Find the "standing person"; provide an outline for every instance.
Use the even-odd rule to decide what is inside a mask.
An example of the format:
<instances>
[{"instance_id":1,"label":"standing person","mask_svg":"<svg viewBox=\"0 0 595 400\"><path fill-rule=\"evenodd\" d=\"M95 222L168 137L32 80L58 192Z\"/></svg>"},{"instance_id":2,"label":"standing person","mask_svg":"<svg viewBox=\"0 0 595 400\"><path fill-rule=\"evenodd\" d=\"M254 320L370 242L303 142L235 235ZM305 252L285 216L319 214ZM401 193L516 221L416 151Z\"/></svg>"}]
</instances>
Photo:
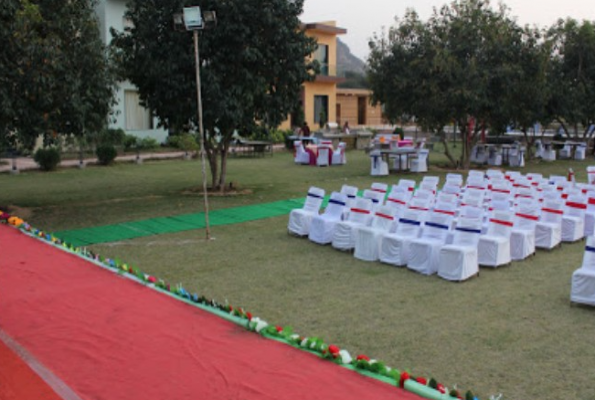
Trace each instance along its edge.
<instances>
[{"instance_id":1,"label":"standing person","mask_svg":"<svg viewBox=\"0 0 595 400\"><path fill-rule=\"evenodd\" d=\"M307 122L304 122L303 126L302 127L300 132L302 137L309 137L311 133L310 129Z\"/></svg>"},{"instance_id":2,"label":"standing person","mask_svg":"<svg viewBox=\"0 0 595 400\"><path fill-rule=\"evenodd\" d=\"M350 130L348 121L345 121L345 123L343 127L343 133L347 134L348 135L350 134Z\"/></svg>"}]
</instances>

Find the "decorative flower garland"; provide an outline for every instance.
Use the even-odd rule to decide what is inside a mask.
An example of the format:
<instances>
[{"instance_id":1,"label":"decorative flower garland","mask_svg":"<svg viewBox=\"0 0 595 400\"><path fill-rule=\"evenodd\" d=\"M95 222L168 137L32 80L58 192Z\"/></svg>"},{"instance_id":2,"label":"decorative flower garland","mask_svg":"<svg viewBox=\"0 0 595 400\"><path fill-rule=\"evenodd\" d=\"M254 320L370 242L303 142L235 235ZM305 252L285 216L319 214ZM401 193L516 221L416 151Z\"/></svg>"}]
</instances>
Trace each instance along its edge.
<instances>
[{"instance_id":1,"label":"decorative flower garland","mask_svg":"<svg viewBox=\"0 0 595 400\"><path fill-rule=\"evenodd\" d=\"M116 260L102 257L84 248L77 248L51 235L32 227L21 218L9 214L0 210L0 223L5 223L18 228L29 235L42 240L94 263L117 272L151 287L176 297L245 327L249 330L319 356L344 367L384 382L389 383L431 400L480 400L468 390L463 397L462 393L455 387L450 390L433 378L416 377L405 371L400 371L387 366L383 363L364 355L359 355L354 359L347 350L341 349L335 345L325 343L323 339L316 337L306 337L293 332L292 328L272 325L239 307L234 307L229 304L223 304L195 293L191 294L183 288L181 284L173 286L163 280L144 273L138 268ZM490 400L500 400L502 396L490 396Z\"/></svg>"}]
</instances>

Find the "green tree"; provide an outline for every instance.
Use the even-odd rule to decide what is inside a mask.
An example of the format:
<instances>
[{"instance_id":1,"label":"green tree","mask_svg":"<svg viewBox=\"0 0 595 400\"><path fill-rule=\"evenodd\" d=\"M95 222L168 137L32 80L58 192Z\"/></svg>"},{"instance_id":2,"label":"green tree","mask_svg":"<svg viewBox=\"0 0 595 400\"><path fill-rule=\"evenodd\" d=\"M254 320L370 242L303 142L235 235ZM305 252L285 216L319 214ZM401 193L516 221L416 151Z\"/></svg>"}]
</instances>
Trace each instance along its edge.
<instances>
[{"instance_id":1,"label":"green tree","mask_svg":"<svg viewBox=\"0 0 595 400\"><path fill-rule=\"evenodd\" d=\"M47 142L61 134L83 135L83 127L98 129L105 125L112 104L114 83L103 45L100 40L97 22L94 11L94 0L73 1L27 0L7 0L0 11L0 38L3 44L0 50L0 133L3 141L14 145L15 141L28 148L32 147L37 137L42 134Z\"/></svg>"},{"instance_id":2,"label":"green tree","mask_svg":"<svg viewBox=\"0 0 595 400\"><path fill-rule=\"evenodd\" d=\"M375 38L370 44L369 77L374 94L373 101L384 104L387 117L393 121L405 114L415 116L419 123L442 137L446 155L455 163L448 149L443 127L453 121L457 123L463 138L463 151L459 164L468 169L470 150L477 140L480 132L490 127L490 123L508 121L507 111L502 102L509 94L509 80L517 73L517 51L522 38L520 29L508 15L508 11L503 5L496 9L491 8L488 1L474 0L459 0L437 10L425 24L420 21L415 12L411 11L389 31L388 37ZM493 123L491 127L494 134L503 128Z\"/></svg>"},{"instance_id":3,"label":"green tree","mask_svg":"<svg viewBox=\"0 0 595 400\"><path fill-rule=\"evenodd\" d=\"M595 123L595 75L595 23L588 21L578 22L572 19L558 21L548 32L548 38L552 43L552 78L554 95L550 106L550 110L562 127L567 136L584 137L588 134L590 126Z\"/></svg>"},{"instance_id":4,"label":"green tree","mask_svg":"<svg viewBox=\"0 0 595 400\"><path fill-rule=\"evenodd\" d=\"M225 188L228 149L234 130L249 131L258 123L266 127L276 127L296 108L302 83L314 77L315 65L306 61L306 57L316 49L315 41L307 37L301 29L298 17L302 13L303 1L269 0L221 1L205 0L198 3L203 10L213 10L217 13L218 23L217 28L202 33L200 41L202 92L204 109L205 147L209 160L213 187L219 189ZM196 5L196 2L177 0L131 0L126 15L132 23L132 27L121 33L114 32L113 44L123 75L138 87L141 99L158 117L161 125L174 131L180 131L190 122L197 126L195 73L192 34L174 31L172 25L173 14L181 12L184 5Z\"/></svg>"}]
</instances>

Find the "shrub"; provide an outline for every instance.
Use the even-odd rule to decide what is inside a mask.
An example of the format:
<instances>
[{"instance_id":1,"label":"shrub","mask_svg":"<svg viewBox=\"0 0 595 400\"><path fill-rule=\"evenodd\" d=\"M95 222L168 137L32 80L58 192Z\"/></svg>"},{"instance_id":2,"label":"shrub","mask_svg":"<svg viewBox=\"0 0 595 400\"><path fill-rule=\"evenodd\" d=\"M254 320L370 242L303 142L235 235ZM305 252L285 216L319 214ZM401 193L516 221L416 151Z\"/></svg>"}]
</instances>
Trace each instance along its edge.
<instances>
[{"instance_id":1,"label":"shrub","mask_svg":"<svg viewBox=\"0 0 595 400\"><path fill-rule=\"evenodd\" d=\"M61 156L59 150L56 148L45 148L43 149L39 149L35 152L34 157L34 161L39 165L41 170L47 171L51 171L56 169L59 164L61 160Z\"/></svg>"},{"instance_id":2,"label":"shrub","mask_svg":"<svg viewBox=\"0 0 595 400\"><path fill-rule=\"evenodd\" d=\"M181 135L174 135L170 134L167 139L167 143L166 141L167 146L175 148L179 148L180 139Z\"/></svg>"},{"instance_id":3,"label":"shrub","mask_svg":"<svg viewBox=\"0 0 595 400\"><path fill-rule=\"evenodd\" d=\"M99 164L104 165L108 165L113 162L117 155L117 151L113 145L101 145L97 147L96 152L98 159Z\"/></svg>"},{"instance_id":4,"label":"shrub","mask_svg":"<svg viewBox=\"0 0 595 400\"><path fill-rule=\"evenodd\" d=\"M122 145L127 135L124 130L120 129L113 129L109 128L111 129L106 129L100 132L98 136L98 144L103 145L111 145L113 146Z\"/></svg>"},{"instance_id":5,"label":"shrub","mask_svg":"<svg viewBox=\"0 0 595 400\"><path fill-rule=\"evenodd\" d=\"M124 150L127 151L131 151L129 150L137 149L136 148L138 144L138 139L136 136L132 135L126 135L123 141Z\"/></svg>"},{"instance_id":6,"label":"shrub","mask_svg":"<svg viewBox=\"0 0 595 400\"><path fill-rule=\"evenodd\" d=\"M139 148L147 150L154 149L159 147L159 144L157 140L153 138L149 137L145 137L139 141Z\"/></svg>"},{"instance_id":7,"label":"shrub","mask_svg":"<svg viewBox=\"0 0 595 400\"><path fill-rule=\"evenodd\" d=\"M199 145L198 144L195 136L190 134L184 134L179 136L178 146L181 150L188 151L195 151L199 149Z\"/></svg>"}]
</instances>

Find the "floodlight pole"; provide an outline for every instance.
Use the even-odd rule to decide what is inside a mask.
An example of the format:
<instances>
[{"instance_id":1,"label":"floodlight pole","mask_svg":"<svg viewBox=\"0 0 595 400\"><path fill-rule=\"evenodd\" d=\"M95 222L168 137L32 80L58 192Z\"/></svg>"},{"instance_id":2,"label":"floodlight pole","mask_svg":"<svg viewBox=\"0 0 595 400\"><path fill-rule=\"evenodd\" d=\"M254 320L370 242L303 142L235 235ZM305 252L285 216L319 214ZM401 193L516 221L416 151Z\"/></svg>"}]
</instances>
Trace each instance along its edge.
<instances>
[{"instance_id":1,"label":"floodlight pole","mask_svg":"<svg viewBox=\"0 0 595 400\"><path fill-rule=\"evenodd\" d=\"M204 135L203 116L200 73L200 66L198 34L198 30L193 30L194 45L195 53L196 76L197 96L197 101L199 121L199 126L200 140L199 138L202 169L202 174L203 192L205 212L205 219L206 241L211 239L210 233L209 214L208 192L206 172L206 156Z\"/></svg>"}]
</instances>

